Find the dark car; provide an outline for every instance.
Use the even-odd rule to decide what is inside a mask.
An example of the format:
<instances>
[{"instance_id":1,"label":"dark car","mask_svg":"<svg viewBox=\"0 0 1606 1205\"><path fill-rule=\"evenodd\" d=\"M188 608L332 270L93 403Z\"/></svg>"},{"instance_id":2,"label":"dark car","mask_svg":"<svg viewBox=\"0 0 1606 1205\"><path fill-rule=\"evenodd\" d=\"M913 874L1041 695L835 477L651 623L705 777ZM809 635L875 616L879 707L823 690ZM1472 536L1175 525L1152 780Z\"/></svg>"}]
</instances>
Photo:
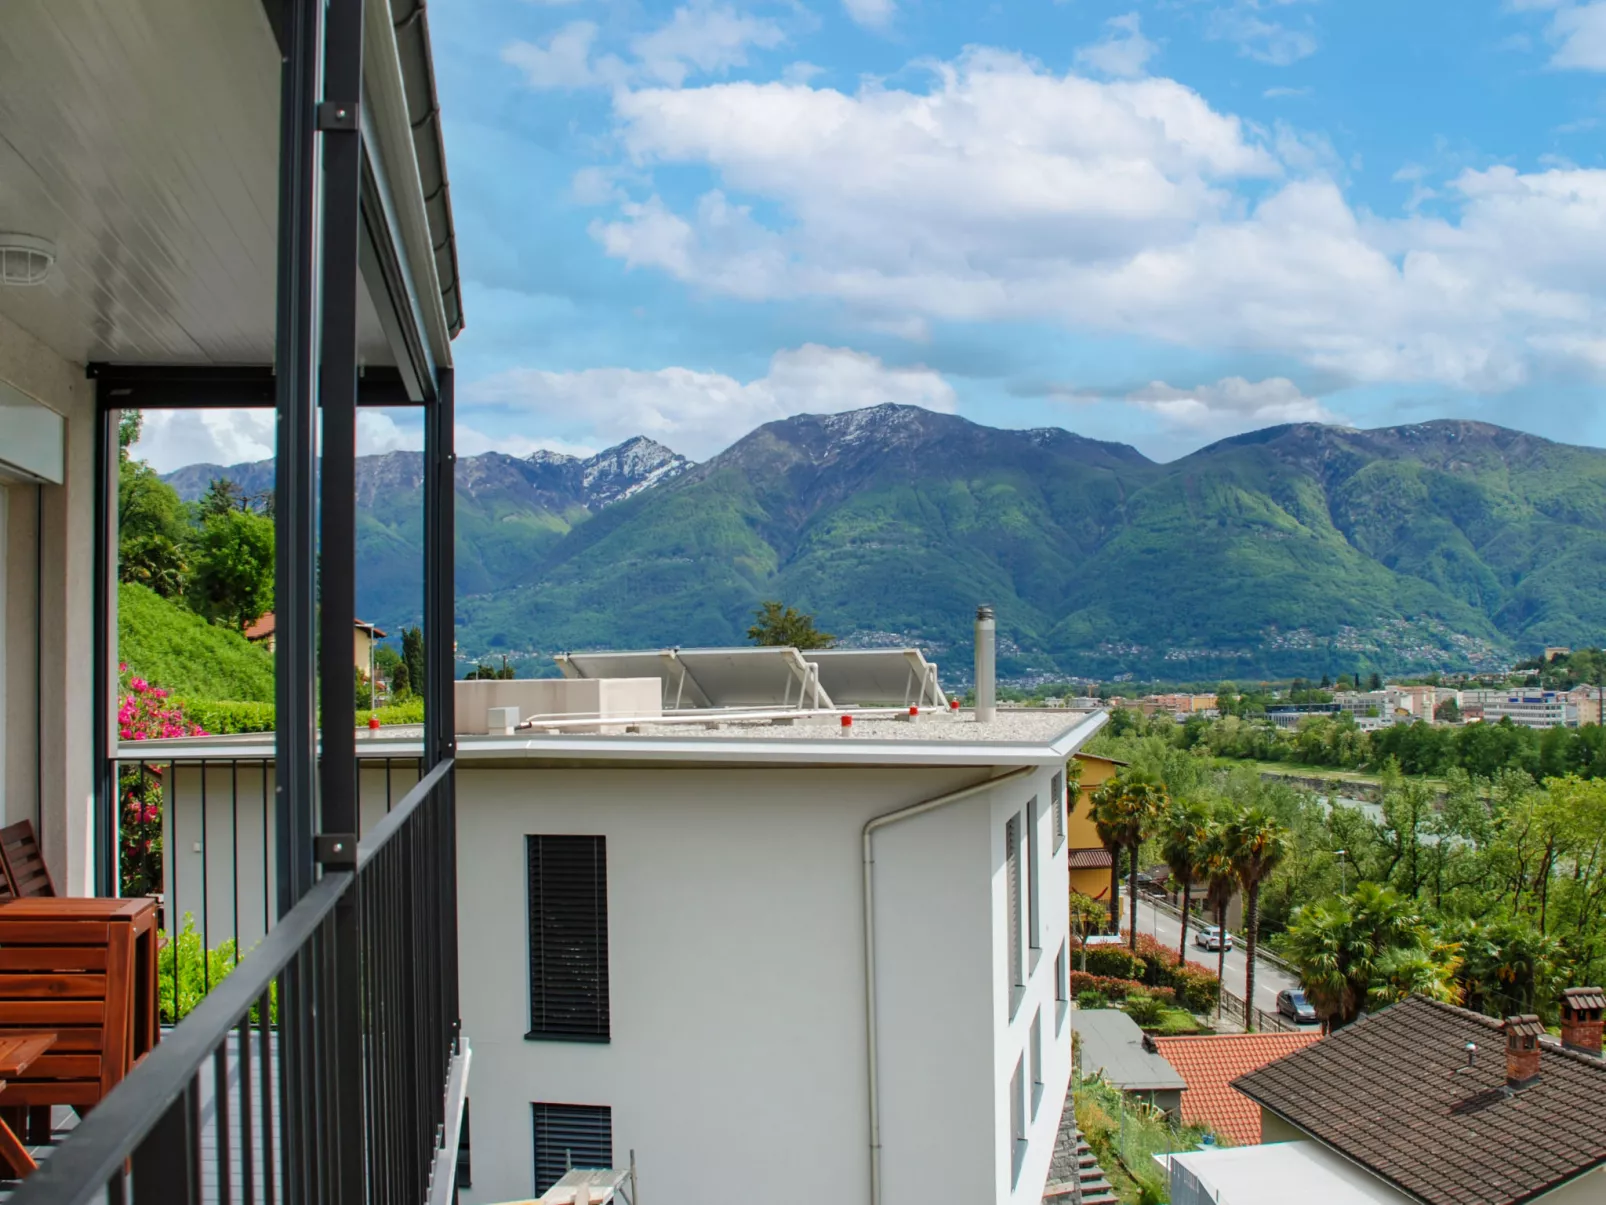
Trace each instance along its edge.
<instances>
[{"instance_id":1,"label":"dark car","mask_svg":"<svg viewBox=\"0 0 1606 1205\"><path fill-rule=\"evenodd\" d=\"M1318 1019L1316 1012L1301 990L1293 989L1286 989L1278 993L1276 1002L1277 1012L1301 1024L1315 1024Z\"/></svg>"}]
</instances>

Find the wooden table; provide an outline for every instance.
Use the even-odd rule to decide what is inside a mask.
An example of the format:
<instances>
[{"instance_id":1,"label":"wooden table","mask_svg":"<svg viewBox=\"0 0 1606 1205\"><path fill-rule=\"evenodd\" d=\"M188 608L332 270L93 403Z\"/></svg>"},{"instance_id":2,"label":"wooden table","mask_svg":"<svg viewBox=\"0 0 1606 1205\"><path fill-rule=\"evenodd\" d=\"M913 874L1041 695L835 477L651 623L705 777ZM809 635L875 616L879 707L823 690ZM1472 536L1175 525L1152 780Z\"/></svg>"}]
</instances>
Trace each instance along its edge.
<instances>
[{"instance_id":1,"label":"wooden table","mask_svg":"<svg viewBox=\"0 0 1606 1205\"><path fill-rule=\"evenodd\" d=\"M32 1066L58 1039L55 1033L11 1035L0 1037L0 1095L9 1082ZM37 1169L37 1164L26 1147L7 1123L0 1118L0 1160L12 1178L21 1179Z\"/></svg>"},{"instance_id":2,"label":"wooden table","mask_svg":"<svg viewBox=\"0 0 1606 1205\"><path fill-rule=\"evenodd\" d=\"M54 1052L39 1059L22 1079L10 1079L0 1107L41 1107L60 1103L84 1110L98 1102L159 1039L156 905L151 899L29 897L0 902L0 1037L47 1029L57 1034Z\"/></svg>"}]
</instances>

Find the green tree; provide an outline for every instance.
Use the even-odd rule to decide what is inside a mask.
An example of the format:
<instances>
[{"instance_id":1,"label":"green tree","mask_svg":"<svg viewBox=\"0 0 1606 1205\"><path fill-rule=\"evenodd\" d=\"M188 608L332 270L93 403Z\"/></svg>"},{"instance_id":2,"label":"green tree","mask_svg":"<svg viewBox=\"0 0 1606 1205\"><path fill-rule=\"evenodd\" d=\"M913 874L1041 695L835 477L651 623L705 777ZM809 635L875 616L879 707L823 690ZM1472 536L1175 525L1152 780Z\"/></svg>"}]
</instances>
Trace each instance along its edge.
<instances>
[{"instance_id":1,"label":"green tree","mask_svg":"<svg viewBox=\"0 0 1606 1205\"><path fill-rule=\"evenodd\" d=\"M1402 966L1385 961L1394 950L1423 954L1432 949L1430 932L1411 902L1391 889L1364 881L1349 895L1306 905L1296 912L1286 934L1286 951L1299 976L1302 988L1323 1022L1334 1029L1351 1023L1372 1000L1374 979L1381 983L1389 973L1401 974Z\"/></svg>"},{"instance_id":2,"label":"green tree","mask_svg":"<svg viewBox=\"0 0 1606 1205\"><path fill-rule=\"evenodd\" d=\"M123 412L119 427L120 451L118 497L119 580L144 585L170 600L183 596L188 569L185 547L190 531L186 508L176 492L145 462L132 457L129 448L139 438L142 416L138 411Z\"/></svg>"},{"instance_id":3,"label":"green tree","mask_svg":"<svg viewBox=\"0 0 1606 1205\"><path fill-rule=\"evenodd\" d=\"M832 647L835 642L835 636L816 630L813 615L803 613L778 601L765 601L754 614L756 621L747 631L747 636L755 645L771 647L792 647L800 649L818 649Z\"/></svg>"},{"instance_id":4,"label":"green tree","mask_svg":"<svg viewBox=\"0 0 1606 1205\"><path fill-rule=\"evenodd\" d=\"M188 593L190 608L211 621L242 629L273 607L275 529L272 521L248 511L234 510L214 514L205 519L195 539Z\"/></svg>"},{"instance_id":5,"label":"green tree","mask_svg":"<svg viewBox=\"0 0 1606 1205\"><path fill-rule=\"evenodd\" d=\"M402 656L407 673L407 685L414 694L422 695L427 685L424 640L421 628L417 626L404 628L402 634Z\"/></svg>"},{"instance_id":6,"label":"green tree","mask_svg":"<svg viewBox=\"0 0 1606 1205\"><path fill-rule=\"evenodd\" d=\"M1186 962L1189 913L1193 884L1199 873L1210 837L1210 815L1205 803L1194 800L1174 802L1166 813L1161 829L1161 852L1172 876L1181 886L1182 899L1179 962Z\"/></svg>"},{"instance_id":7,"label":"green tree","mask_svg":"<svg viewBox=\"0 0 1606 1205\"><path fill-rule=\"evenodd\" d=\"M359 710L369 709L373 707L373 697L372 686L360 668L353 666L354 680L354 706Z\"/></svg>"},{"instance_id":8,"label":"green tree","mask_svg":"<svg viewBox=\"0 0 1606 1205\"><path fill-rule=\"evenodd\" d=\"M1227 852L1245 895L1246 957L1245 984L1245 1029L1252 1030L1253 1013L1249 1006L1254 998L1261 890L1266 880L1287 853L1288 831L1271 816L1256 808L1250 808L1233 815L1224 826L1223 837Z\"/></svg>"},{"instance_id":9,"label":"green tree","mask_svg":"<svg viewBox=\"0 0 1606 1205\"><path fill-rule=\"evenodd\" d=\"M1139 851L1168 805L1169 799L1163 784L1146 772L1129 768L1099 787L1093 798L1094 821L1102 839L1115 850L1125 850L1128 856L1130 922L1129 943L1134 952L1137 944L1137 882L1139 870ZM1118 879L1112 866L1112 924L1118 925ZM1119 854L1112 852L1112 861L1119 861Z\"/></svg>"},{"instance_id":10,"label":"green tree","mask_svg":"<svg viewBox=\"0 0 1606 1205\"><path fill-rule=\"evenodd\" d=\"M1198 870L1206 885L1206 906L1213 916L1215 924L1223 935L1223 940L1218 943L1218 984L1224 983L1226 912L1238 887L1238 879L1222 825L1213 820L1208 830Z\"/></svg>"},{"instance_id":11,"label":"green tree","mask_svg":"<svg viewBox=\"0 0 1606 1205\"><path fill-rule=\"evenodd\" d=\"M1455 724L1461 722L1461 711L1459 705L1453 696L1445 699L1436 706L1434 713L1435 720L1441 723Z\"/></svg>"},{"instance_id":12,"label":"green tree","mask_svg":"<svg viewBox=\"0 0 1606 1205\"><path fill-rule=\"evenodd\" d=\"M199 515L204 520L237 511L243 511L249 509L246 495L241 487L228 478L214 478L210 483L207 491L198 504Z\"/></svg>"}]
</instances>

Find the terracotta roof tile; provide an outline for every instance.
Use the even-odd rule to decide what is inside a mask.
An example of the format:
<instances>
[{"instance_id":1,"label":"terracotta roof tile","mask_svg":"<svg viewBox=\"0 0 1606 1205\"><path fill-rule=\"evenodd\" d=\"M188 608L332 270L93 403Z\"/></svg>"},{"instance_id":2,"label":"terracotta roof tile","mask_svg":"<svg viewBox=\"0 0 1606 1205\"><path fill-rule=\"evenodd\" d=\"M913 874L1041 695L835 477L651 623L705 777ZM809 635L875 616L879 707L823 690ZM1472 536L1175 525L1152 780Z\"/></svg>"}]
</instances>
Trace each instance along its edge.
<instances>
[{"instance_id":1,"label":"terracotta roof tile","mask_svg":"<svg viewBox=\"0 0 1606 1205\"><path fill-rule=\"evenodd\" d=\"M1207 1125L1235 1145L1253 1145L1261 1142L1260 1106L1230 1086L1233 1080L1320 1040L1319 1031L1202 1036L1157 1036L1152 1040L1159 1053L1171 1063L1188 1085L1181 1098L1182 1120L1189 1125Z\"/></svg>"},{"instance_id":2,"label":"terracotta roof tile","mask_svg":"<svg viewBox=\"0 0 1606 1205\"><path fill-rule=\"evenodd\" d=\"M1330 1037L1237 1079L1233 1086L1303 1131L1429 1205L1519 1205L1606 1161L1606 1062L1542 1043L1538 1081L1514 1092L1506 1089L1506 1040L1501 1021L1414 996L1333 1033ZM1476 1061L1469 1067L1465 1047L1469 1041L1478 1045Z\"/></svg>"},{"instance_id":3,"label":"terracotta roof tile","mask_svg":"<svg viewBox=\"0 0 1606 1205\"><path fill-rule=\"evenodd\" d=\"M1086 849L1073 849L1068 852L1068 867L1072 869L1109 868L1112 863L1112 856L1108 850L1101 848L1090 848Z\"/></svg>"}]
</instances>

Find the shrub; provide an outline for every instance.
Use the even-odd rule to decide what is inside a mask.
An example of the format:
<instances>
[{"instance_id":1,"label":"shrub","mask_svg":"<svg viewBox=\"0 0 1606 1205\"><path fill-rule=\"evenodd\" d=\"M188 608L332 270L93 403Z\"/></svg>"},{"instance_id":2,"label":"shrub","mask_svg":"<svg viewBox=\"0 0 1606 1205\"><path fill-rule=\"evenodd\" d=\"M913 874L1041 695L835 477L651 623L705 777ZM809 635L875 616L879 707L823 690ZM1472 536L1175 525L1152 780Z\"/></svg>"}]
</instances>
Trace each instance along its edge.
<instances>
[{"instance_id":1,"label":"shrub","mask_svg":"<svg viewBox=\"0 0 1606 1205\"><path fill-rule=\"evenodd\" d=\"M1131 952L1123 946L1101 945L1088 948L1078 955L1077 962L1082 964L1084 957L1086 971L1090 974L1119 979L1144 979L1144 960Z\"/></svg>"},{"instance_id":2,"label":"shrub","mask_svg":"<svg viewBox=\"0 0 1606 1205\"><path fill-rule=\"evenodd\" d=\"M238 965L235 942L225 939L219 946L203 952L202 937L195 929L193 915L185 912L182 931L172 939L164 932L159 932L158 975L158 1007L162 1024L175 1024L196 1007L209 991L214 990ZM270 1023L277 1023L277 982L269 987ZM260 1023L258 1008L254 1005L250 1013L253 1023Z\"/></svg>"},{"instance_id":3,"label":"shrub","mask_svg":"<svg viewBox=\"0 0 1606 1205\"><path fill-rule=\"evenodd\" d=\"M219 701L183 700L178 702L185 712L210 733L219 734L239 734L273 732L275 727L275 704L250 701Z\"/></svg>"},{"instance_id":4,"label":"shrub","mask_svg":"<svg viewBox=\"0 0 1606 1205\"><path fill-rule=\"evenodd\" d=\"M1170 988L1152 988L1136 980L1097 976L1079 971L1072 971L1070 977L1072 994L1077 997L1084 992L1096 992L1108 999L1122 999L1135 995L1151 996L1165 1003L1175 1003L1176 993Z\"/></svg>"},{"instance_id":5,"label":"shrub","mask_svg":"<svg viewBox=\"0 0 1606 1205\"><path fill-rule=\"evenodd\" d=\"M1151 936L1140 933L1137 943L1137 958L1140 963L1131 976L1152 987L1164 987L1173 989L1179 1002L1195 1013L1210 1012L1216 1007L1220 986L1214 971L1194 962L1180 962L1175 950Z\"/></svg>"},{"instance_id":6,"label":"shrub","mask_svg":"<svg viewBox=\"0 0 1606 1205\"><path fill-rule=\"evenodd\" d=\"M365 727L368 723L370 716L377 716L382 725L422 724L424 720L424 700L420 697L414 696L404 701L380 708L375 711L357 711L357 727Z\"/></svg>"},{"instance_id":7,"label":"shrub","mask_svg":"<svg viewBox=\"0 0 1606 1205\"><path fill-rule=\"evenodd\" d=\"M1148 1028L1159 1024L1166 1011L1164 1006L1160 1000L1148 995L1133 995L1126 998L1121 1007L1139 1026Z\"/></svg>"},{"instance_id":8,"label":"shrub","mask_svg":"<svg viewBox=\"0 0 1606 1205\"><path fill-rule=\"evenodd\" d=\"M1077 993L1075 999L1078 1009L1090 1009L1097 1010L1106 1009L1109 1005L1109 1001L1101 992L1094 990L1085 990Z\"/></svg>"}]
</instances>

